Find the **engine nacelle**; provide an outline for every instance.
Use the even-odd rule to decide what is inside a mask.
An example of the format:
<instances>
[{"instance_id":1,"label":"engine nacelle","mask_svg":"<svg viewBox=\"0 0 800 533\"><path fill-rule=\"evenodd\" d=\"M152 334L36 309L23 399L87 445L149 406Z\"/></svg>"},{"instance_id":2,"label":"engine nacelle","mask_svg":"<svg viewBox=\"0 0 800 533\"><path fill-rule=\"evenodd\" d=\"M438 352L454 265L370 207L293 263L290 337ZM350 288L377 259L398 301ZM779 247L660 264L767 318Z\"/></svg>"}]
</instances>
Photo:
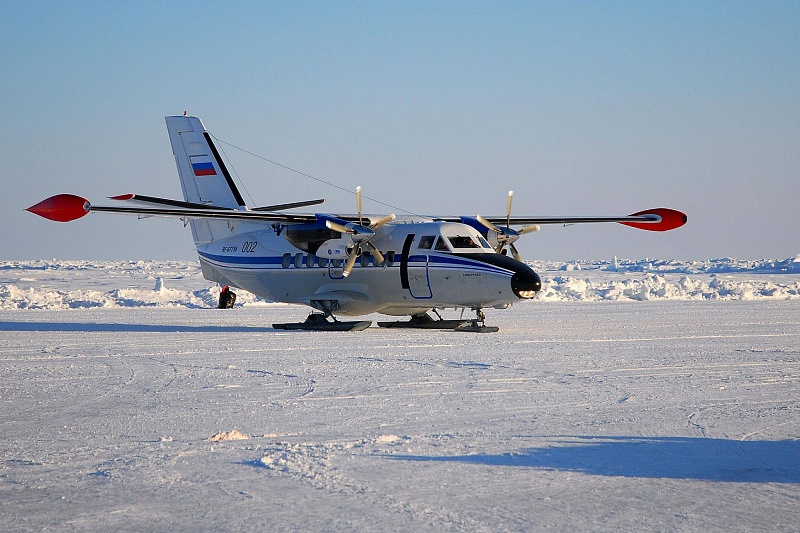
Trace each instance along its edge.
<instances>
[{"instance_id":1,"label":"engine nacelle","mask_svg":"<svg viewBox=\"0 0 800 533\"><path fill-rule=\"evenodd\" d=\"M346 259L348 256L348 249L353 247L353 240L348 236L336 239L330 239L326 241L317 249L316 254L319 258L338 259Z\"/></svg>"}]
</instances>

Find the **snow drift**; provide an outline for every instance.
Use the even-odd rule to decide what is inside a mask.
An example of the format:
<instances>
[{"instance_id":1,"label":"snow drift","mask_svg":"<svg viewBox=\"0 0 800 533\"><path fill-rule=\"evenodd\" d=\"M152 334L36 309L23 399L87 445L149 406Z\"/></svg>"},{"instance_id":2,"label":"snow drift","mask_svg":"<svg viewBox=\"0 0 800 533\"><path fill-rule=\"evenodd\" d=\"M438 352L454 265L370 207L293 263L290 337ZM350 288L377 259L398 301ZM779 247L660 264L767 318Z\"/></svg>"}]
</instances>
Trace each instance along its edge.
<instances>
[{"instance_id":1,"label":"snow drift","mask_svg":"<svg viewBox=\"0 0 800 533\"><path fill-rule=\"evenodd\" d=\"M624 260L559 262L534 261L529 263L542 277L543 289L536 299L543 302L564 301L725 300L800 299L800 256L780 261L772 260L745 261L727 258L704 261L658 261L647 259L635 261ZM49 261L0 261L0 309L54 309L142 307L176 307L197 308L216 307L219 288L203 279L198 263L165 261L130 261L114 262L53 260ZM266 305L270 303L243 290L238 290L237 305Z\"/></svg>"}]
</instances>

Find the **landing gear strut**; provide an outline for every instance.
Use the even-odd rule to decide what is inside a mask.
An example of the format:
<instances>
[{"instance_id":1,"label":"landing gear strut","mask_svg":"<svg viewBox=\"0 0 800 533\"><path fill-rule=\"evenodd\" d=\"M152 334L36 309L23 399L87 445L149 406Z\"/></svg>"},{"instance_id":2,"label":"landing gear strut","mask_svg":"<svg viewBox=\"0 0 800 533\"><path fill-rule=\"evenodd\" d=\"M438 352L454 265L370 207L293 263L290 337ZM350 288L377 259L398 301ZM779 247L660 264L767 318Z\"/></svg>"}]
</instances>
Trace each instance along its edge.
<instances>
[{"instance_id":1,"label":"landing gear strut","mask_svg":"<svg viewBox=\"0 0 800 533\"><path fill-rule=\"evenodd\" d=\"M469 321L468 325L457 328L456 331L462 331L482 333L491 333L499 331L499 328L495 326L485 326L485 315L481 308L475 308L476 315L476 319Z\"/></svg>"}]
</instances>

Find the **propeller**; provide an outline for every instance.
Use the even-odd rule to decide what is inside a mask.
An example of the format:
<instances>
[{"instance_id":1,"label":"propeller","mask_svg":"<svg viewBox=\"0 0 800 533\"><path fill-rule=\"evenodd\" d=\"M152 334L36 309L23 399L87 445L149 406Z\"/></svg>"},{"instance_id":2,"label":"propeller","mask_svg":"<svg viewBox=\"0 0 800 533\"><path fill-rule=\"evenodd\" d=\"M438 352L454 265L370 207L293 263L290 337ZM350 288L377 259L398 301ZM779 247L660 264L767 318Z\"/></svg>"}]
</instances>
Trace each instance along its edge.
<instances>
[{"instance_id":1,"label":"propeller","mask_svg":"<svg viewBox=\"0 0 800 533\"><path fill-rule=\"evenodd\" d=\"M508 246L515 260L522 261L522 258L514 244L518 238L522 235L540 230L540 226L536 225L529 225L517 230L511 229L511 211L513 196L513 191L508 192L507 208L506 227L500 227L494 224L486 218L479 215L475 218L488 229L496 233L496 239L499 245L494 249L499 253L505 253L505 247Z\"/></svg>"},{"instance_id":2,"label":"propeller","mask_svg":"<svg viewBox=\"0 0 800 533\"><path fill-rule=\"evenodd\" d=\"M343 225L330 220L326 220L326 227L334 231L350 235L355 244L345 264L342 274L345 277L349 276L355 262L362 252L362 245L366 245L370 250L372 254L379 263L383 263L385 259L382 253L370 241L375 235L375 230L385 224L392 221L396 218L394 214L387 215L373 222L368 226L364 226L362 211L362 189L359 185L356 189L356 199L359 223Z\"/></svg>"}]
</instances>

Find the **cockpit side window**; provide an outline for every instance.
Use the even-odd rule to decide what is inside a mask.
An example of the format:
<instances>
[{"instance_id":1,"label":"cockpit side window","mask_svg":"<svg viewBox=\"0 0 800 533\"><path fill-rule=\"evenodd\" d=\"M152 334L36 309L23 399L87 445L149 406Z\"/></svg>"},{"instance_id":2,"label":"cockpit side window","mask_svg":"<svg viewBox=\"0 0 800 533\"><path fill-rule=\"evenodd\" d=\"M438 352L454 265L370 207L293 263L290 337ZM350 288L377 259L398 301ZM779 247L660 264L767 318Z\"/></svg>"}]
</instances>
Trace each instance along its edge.
<instances>
[{"instance_id":1,"label":"cockpit side window","mask_svg":"<svg viewBox=\"0 0 800 533\"><path fill-rule=\"evenodd\" d=\"M435 247L435 250L440 251L449 251L449 249L445 240L444 237L439 237Z\"/></svg>"},{"instance_id":2,"label":"cockpit side window","mask_svg":"<svg viewBox=\"0 0 800 533\"><path fill-rule=\"evenodd\" d=\"M435 240L435 236L421 236L418 245L418 249L431 249Z\"/></svg>"},{"instance_id":3,"label":"cockpit side window","mask_svg":"<svg viewBox=\"0 0 800 533\"><path fill-rule=\"evenodd\" d=\"M491 249L492 248L490 244L480 235L479 234L478 238L483 248L487 248Z\"/></svg>"}]
</instances>

